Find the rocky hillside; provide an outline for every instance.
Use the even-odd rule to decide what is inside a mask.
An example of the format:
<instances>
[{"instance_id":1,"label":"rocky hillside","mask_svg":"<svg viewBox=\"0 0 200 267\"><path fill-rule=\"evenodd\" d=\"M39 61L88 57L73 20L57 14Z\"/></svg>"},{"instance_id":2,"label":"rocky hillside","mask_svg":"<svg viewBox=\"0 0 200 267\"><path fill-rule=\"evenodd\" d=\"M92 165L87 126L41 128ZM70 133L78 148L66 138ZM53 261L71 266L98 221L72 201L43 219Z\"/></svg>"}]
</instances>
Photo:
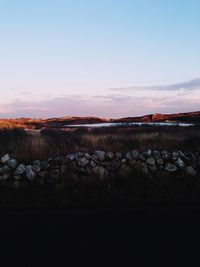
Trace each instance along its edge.
<instances>
[{"instance_id":1,"label":"rocky hillside","mask_svg":"<svg viewBox=\"0 0 200 267\"><path fill-rule=\"evenodd\" d=\"M152 117L152 121L154 122L159 121L172 121L185 122L189 122L200 123L200 112L189 112L191 113L187 113L169 114L158 114L158 113L153 115Z\"/></svg>"},{"instance_id":2,"label":"rocky hillside","mask_svg":"<svg viewBox=\"0 0 200 267\"><path fill-rule=\"evenodd\" d=\"M72 117L69 116L65 117L58 118L40 119L29 118L9 119L0 119L0 128L16 128L16 127L32 129L40 129L44 127L54 127L58 128L63 127L67 125L84 124L89 124L98 123L109 122L109 120L103 118L93 117Z\"/></svg>"},{"instance_id":3,"label":"rocky hillside","mask_svg":"<svg viewBox=\"0 0 200 267\"><path fill-rule=\"evenodd\" d=\"M126 123L133 122L152 122L152 118L153 116L151 113L150 115L146 115L138 117L129 117L116 119L112 119L109 121L114 122L128 122Z\"/></svg>"},{"instance_id":4,"label":"rocky hillside","mask_svg":"<svg viewBox=\"0 0 200 267\"><path fill-rule=\"evenodd\" d=\"M181 122L196 123L200 123L200 111L196 111L198 112L179 113L175 114L158 114L160 113L153 114L137 117L130 117L112 120L114 122Z\"/></svg>"}]
</instances>

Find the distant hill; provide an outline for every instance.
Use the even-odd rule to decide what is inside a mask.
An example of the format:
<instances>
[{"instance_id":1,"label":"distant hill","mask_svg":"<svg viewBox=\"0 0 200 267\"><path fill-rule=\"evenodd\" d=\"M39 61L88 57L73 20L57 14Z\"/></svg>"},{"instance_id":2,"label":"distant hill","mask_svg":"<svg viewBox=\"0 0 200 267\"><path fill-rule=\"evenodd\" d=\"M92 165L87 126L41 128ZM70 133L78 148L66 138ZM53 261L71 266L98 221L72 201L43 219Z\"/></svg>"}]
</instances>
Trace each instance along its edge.
<instances>
[{"instance_id":1,"label":"distant hill","mask_svg":"<svg viewBox=\"0 0 200 267\"><path fill-rule=\"evenodd\" d=\"M48 128L49 127L60 128L68 125L85 124L103 123L108 122L178 122L185 122L189 123L200 124L200 111L195 112L182 113L172 114L158 114L160 113L146 115L137 117L130 117L115 119L108 119L96 117L84 117L68 116L59 118L39 119L28 118L10 119L0 119L0 126L5 124L10 128L19 127L24 128L35 129L39 129L44 127Z\"/></svg>"},{"instance_id":2,"label":"distant hill","mask_svg":"<svg viewBox=\"0 0 200 267\"><path fill-rule=\"evenodd\" d=\"M137 117L130 117L112 120L114 122L155 122L181 122L196 123L200 123L200 111L196 111L198 112L179 113L173 114L158 114L160 113L153 114Z\"/></svg>"}]
</instances>

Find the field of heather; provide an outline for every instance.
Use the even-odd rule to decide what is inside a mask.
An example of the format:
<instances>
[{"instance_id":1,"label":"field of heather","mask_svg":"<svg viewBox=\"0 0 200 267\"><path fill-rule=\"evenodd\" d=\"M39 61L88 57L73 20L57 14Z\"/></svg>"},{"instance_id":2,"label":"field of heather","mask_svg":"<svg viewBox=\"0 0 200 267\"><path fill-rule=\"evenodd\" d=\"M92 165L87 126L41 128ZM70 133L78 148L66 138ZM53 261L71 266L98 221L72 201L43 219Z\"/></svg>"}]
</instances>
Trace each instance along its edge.
<instances>
[{"instance_id":1,"label":"field of heather","mask_svg":"<svg viewBox=\"0 0 200 267\"><path fill-rule=\"evenodd\" d=\"M99 149L109 151L126 151L132 149L143 150L147 148L166 150L179 149L190 152L200 150L200 127L197 126L189 127L145 126L123 127L81 128L71 128L59 129L47 128L40 130L25 130L19 127L14 127L3 125L2 124L0 132L0 148L1 154L8 153L20 160L25 161L30 161L36 159L47 159L48 157L55 156L64 155L69 151L91 151Z\"/></svg>"}]
</instances>

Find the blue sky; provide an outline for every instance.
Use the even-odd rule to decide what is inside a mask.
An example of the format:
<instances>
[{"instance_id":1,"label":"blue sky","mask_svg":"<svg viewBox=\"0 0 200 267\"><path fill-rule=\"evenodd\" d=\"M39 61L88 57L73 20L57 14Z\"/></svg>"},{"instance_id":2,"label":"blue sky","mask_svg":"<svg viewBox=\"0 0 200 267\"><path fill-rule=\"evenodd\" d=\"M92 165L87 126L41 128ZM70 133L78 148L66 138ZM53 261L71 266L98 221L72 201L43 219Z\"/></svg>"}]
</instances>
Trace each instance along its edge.
<instances>
[{"instance_id":1,"label":"blue sky","mask_svg":"<svg viewBox=\"0 0 200 267\"><path fill-rule=\"evenodd\" d=\"M0 88L1 92L0 105L0 117L46 117L70 115L86 115L110 117L132 116L158 112L163 112L167 113L198 110L200 105L200 72L200 55L199 51L200 43L200 0L88 0L36 0L32 1L0 0Z\"/></svg>"}]
</instances>

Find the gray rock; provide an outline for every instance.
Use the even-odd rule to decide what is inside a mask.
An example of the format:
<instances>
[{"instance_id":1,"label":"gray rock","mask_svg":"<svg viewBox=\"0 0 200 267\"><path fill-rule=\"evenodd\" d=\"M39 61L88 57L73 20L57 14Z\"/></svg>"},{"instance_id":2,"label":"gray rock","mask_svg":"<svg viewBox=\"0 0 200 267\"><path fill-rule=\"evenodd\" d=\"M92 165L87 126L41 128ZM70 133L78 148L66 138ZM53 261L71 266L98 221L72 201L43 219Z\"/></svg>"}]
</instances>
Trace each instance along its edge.
<instances>
[{"instance_id":1,"label":"gray rock","mask_svg":"<svg viewBox=\"0 0 200 267\"><path fill-rule=\"evenodd\" d=\"M164 163L164 162L163 158L158 158L157 160L156 158L156 163L159 165L163 165Z\"/></svg>"},{"instance_id":2,"label":"gray rock","mask_svg":"<svg viewBox=\"0 0 200 267\"><path fill-rule=\"evenodd\" d=\"M172 161L177 161L178 157L179 156L177 152L173 152L172 151L171 156Z\"/></svg>"},{"instance_id":3,"label":"gray rock","mask_svg":"<svg viewBox=\"0 0 200 267\"><path fill-rule=\"evenodd\" d=\"M40 166L41 165L41 161L39 160L35 160L34 162L33 160L33 165L37 165Z\"/></svg>"},{"instance_id":4,"label":"gray rock","mask_svg":"<svg viewBox=\"0 0 200 267\"><path fill-rule=\"evenodd\" d=\"M187 153L187 156L186 161L192 165L193 164L195 164L196 160L196 158L194 154L192 153Z\"/></svg>"},{"instance_id":5,"label":"gray rock","mask_svg":"<svg viewBox=\"0 0 200 267\"><path fill-rule=\"evenodd\" d=\"M103 151L98 150L97 152L96 150L94 154L97 159L97 160L102 161L106 160L105 159L105 157L106 153Z\"/></svg>"},{"instance_id":6,"label":"gray rock","mask_svg":"<svg viewBox=\"0 0 200 267\"><path fill-rule=\"evenodd\" d=\"M4 155L1 159L1 161L3 164L7 162L10 158L8 154Z\"/></svg>"},{"instance_id":7,"label":"gray rock","mask_svg":"<svg viewBox=\"0 0 200 267\"><path fill-rule=\"evenodd\" d=\"M146 174L148 174L148 168L146 163L144 162L142 162L141 165L141 171Z\"/></svg>"},{"instance_id":8,"label":"gray rock","mask_svg":"<svg viewBox=\"0 0 200 267\"><path fill-rule=\"evenodd\" d=\"M175 164L167 163L165 166L164 170L170 172L176 172L177 170L177 166Z\"/></svg>"},{"instance_id":9,"label":"gray rock","mask_svg":"<svg viewBox=\"0 0 200 267\"><path fill-rule=\"evenodd\" d=\"M75 160L75 155L71 153L69 154L67 154L66 157L67 160L71 161Z\"/></svg>"},{"instance_id":10,"label":"gray rock","mask_svg":"<svg viewBox=\"0 0 200 267\"><path fill-rule=\"evenodd\" d=\"M185 154L181 151L179 149L178 154L181 159L185 159L186 158Z\"/></svg>"},{"instance_id":11,"label":"gray rock","mask_svg":"<svg viewBox=\"0 0 200 267\"><path fill-rule=\"evenodd\" d=\"M199 160L200 160L200 153L198 152L196 152L195 155L196 159Z\"/></svg>"},{"instance_id":12,"label":"gray rock","mask_svg":"<svg viewBox=\"0 0 200 267\"><path fill-rule=\"evenodd\" d=\"M15 159L8 159L6 162L6 163L8 166L9 167L12 169L16 169L16 168L18 164L17 160Z\"/></svg>"},{"instance_id":13,"label":"gray rock","mask_svg":"<svg viewBox=\"0 0 200 267\"><path fill-rule=\"evenodd\" d=\"M168 160L170 157L170 153L164 150L164 151L161 152L161 154L164 160Z\"/></svg>"},{"instance_id":14,"label":"gray rock","mask_svg":"<svg viewBox=\"0 0 200 267\"><path fill-rule=\"evenodd\" d=\"M186 170L187 175L194 176L196 176L197 172L192 166L188 166L187 165Z\"/></svg>"},{"instance_id":15,"label":"gray rock","mask_svg":"<svg viewBox=\"0 0 200 267\"><path fill-rule=\"evenodd\" d=\"M10 178L10 174L9 173L5 173L7 174L0 175L0 181L6 180Z\"/></svg>"},{"instance_id":16,"label":"gray rock","mask_svg":"<svg viewBox=\"0 0 200 267\"><path fill-rule=\"evenodd\" d=\"M131 152L127 152L125 156L125 157L129 162L129 160L133 160L132 155L132 153Z\"/></svg>"},{"instance_id":17,"label":"gray rock","mask_svg":"<svg viewBox=\"0 0 200 267\"><path fill-rule=\"evenodd\" d=\"M154 158L153 157L149 157L148 159L147 157L146 163L149 165L154 166L156 163Z\"/></svg>"},{"instance_id":18,"label":"gray rock","mask_svg":"<svg viewBox=\"0 0 200 267\"><path fill-rule=\"evenodd\" d=\"M110 166L111 164L111 162L110 161L106 161L100 162L101 161L96 161L97 165L106 166ZM120 159L115 159L118 160ZM114 158L113 160L115 160Z\"/></svg>"},{"instance_id":19,"label":"gray rock","mask_svg":"<svg viewBox=\"0 0 200 267\"><path fill-rule=\"evenodd\" d=\"M43 161L41 164L42 171L43 170L48 170L50 168L50 164L46 161Z\"/></svg>"},{"instance_id":20,"label":"gray rock","mask_svg":"<svg viewBox=\"0 0 200 267\"><path fill-rule=\"evenodd\" d=\"M150 149L146 150L142 153L145 158L150 157L152 155L152 151L153 150Z\"/></svg>"},{"instance_id":21,"label":"gray rock","mask_svg":"<svg viewBox=\"0 0 200 267\"><path fill-rule=\"evenodd\" d=\"M59 170L60 169L60 165L55 165L51 167L53 168L51 169L55 170Z\"/></svg>"},{"instance_id":22,"label":"gray rock","mask_svg":"<svg viewBox=\"0 0 200 267\"><path fill-rule=\"evenodd\" d=\"M15 176L22 175L24 174L26 167L24 164L20 164L17 168L14 173Z\"/></svg>"},{"instance_id":23,"label":"gray rock","mask_svg":"<svg viewBox=\"0 0 200 267\"><path fill-rule=\"evenodd\" d=\"M168 152L167 150L163 150L162 152L161 150L161 155L164 156L164 155L169 153Z\"/></svg>"},{"instance_id":24,"label":"gray rock","mask_svg":"<svg viewBox=\"0 0 200 267\"><path fill-rule=\"evenodd\" d=\"M79 157L78 164L79 166L83 168L87 166L89 164L89 160L85 157L81 157L80 159Z\"/></svg>"},{"instance_id":25,"label":"gray rock","mask_svg":"<svg viewBox=\"0 0 200 267\"><path fill-rule=\"evenodd\" d=\"M53 159L54 163L59 164L61 164L63 160L62 157L56 157Z\"/></svg>"},{"instance_id":26,"label":"gray rock","mask_svg":"<svg viewBox=\"0 0 200 267\"><path fill-rule=\"evenodd\" d=\"M26 171L26 176L29 181L34 181L34 180L36 177L37 176L36 173L32 170L32 166L31 165L27 165L29 166L26 166L25 173Z\"/></svg>"},{"instance_id":27,"label":"gray rock","mask_svg":"<svg viewBox=\"0 0 200 267\"><path fill-rule=\"evenodd\" d=\"M176 162L175 163L178 168L181 169L185 167L185 164L181 158L178 158Z\"/></svg>"},{"instance_id":28,"label":"gray rock","mask_svg":"<svg viewBox=\"0 0 200 267\"><path fill-rule=\"evenodd\" d=\"M161 155L159 151L154 151L153 153L154 157L156 160L161 158Z\"/></svg>"},{"instance_id":29,"label":"gray rock","mask_svg":"<svg viewBox=\"0 0 200 267\"><path fill-rule=\"evenodd\" d=\"M126 159L122 159L121 162L123 163L127 163L127 160Z\"/></svg>"},{"instance_id":30,"label":"gray rock","mask_svg":"<svg viewBox=\"0 0 200 267\"><path fill-rule=\"evenodd\" d=\"M48 158L47 162L52 164L53 162L53 158L51 157L49 158Z\"/></svg>"},{"instance_id":31,"label":"gray rock","mask_svg":"<svg viewBox=\"0 0 200 267\"><path fill-rule=\"evenodd\" d=\"M85 153L85 156L88 160L91 159L91 155L89 153Z\"/></svg>"},{"instance_id":32,"label":"gray rock","mask_svg":"<svg viewBox=\"0 0 200 267\"><path fill-rule=\"evenodd\" d=\"M121 165L121 161L120 160L115 158L115 159L112 160L110 164L113 170L117 170Z\"/></svg>"},{"instance_id":33,"label":"gray rock","mask_svg":"<svg viewBox=\"0 0 200 267\"><path fill-rule=\"evenodd\" d=\"M4 166L0 168L0 174L2 174L3 175L11 172L11 168L6 165L4 165Z\"/></svg>"},{"instance_id":34,"label":"gray rock","mask_svg":"<svg viewBox=\"0 0 200 267\"><path fill-rule=\"evenodd\" d=\"M80 157L81 158L85 156L85 153L81 152L76 152L75 155L76 160L78 161Z\"/></svg>"},{"instance_id":35,"label":"gray rock","mask_svg":"<svg viewBox=\"0 0 200 267\"><path fill-rule=\"evenodd\" d=\"M110 160L114 158L114 153L110 152L107 152L105 156L107 160L108 159Z\"/></svg>"},{"instance_id":36,"label":"gray rock","mask_svg":"<svg viewBox=\"0 0 200 267\"><path fill-rule=\"evenodd\" d=\"M108 172L104 167L100 166L95 166L97 167L93 168L93 172L99 177L102 179L108 176Z\"/></svg>"},{"instance_id":37,"label":"gray rock","mask_svg":"<svg viewBox=\"0 0 200 267\"><path fill-rule=\"evenodd\" d=\"M91 158L91 160L98 164L100 161L96 159L98 158L93 154Z\"/></svg>"},{"instance_id":38,"label":"gray rock","mask_svg":"<svg viewBox=\"0 0 200 267\"><path fill-rule=\"evenodd\" d=\"M96 167L98 165L93 161L91 161L90 164L92 168Z\"/></svg>"},{"instance_id":39,"label":"gray rock","mask_svg":"<svg viewBox=\"0 0 200 267\"><path fill-rule=\"evenodd\" d=\"M132 157L134 160L138 160L139 154L137 150L132 150Z\"/></svg>"},{"instance_id":40,"label":"gray rock","mask_svg":"<svg viewBox=\"0 0 200 267\"><path fill-rule=\"evenodd\" d=\"M42 168L41 165L33 165L32 168L33 171L37 173L41 171Z\"/></svg>"},{"instance_id":41,"label":"gray rock","mask_svg":"<svg viewBox=\"0 0 200 267\"><path fill-rule=\"evenodd\" d=\"M143 154L140 153L138 159L139 157L139 160L143 161L144 163L146 159Z\"/></svg>"},{"instance_id":42,"label":"gray rock","mask_svg":"<svg viewBox=\"0 0 200 267\"><path fill-rule=\"evenodd\" d=\"M115 155L115 157L121 159L122 157L122 153L118 152L116 152Z\"/></svg>"},{"instance_id":43,"label":"gray rock","mask_svg":"<svg viewBox=\"0 0 200 267\"><path fill-rule=\"evenodd\" d=\"M188 158L196 160L196 156L192 153L188 152L190 153L187 153L187 156Z\"/></svg>"}]
</instances>

